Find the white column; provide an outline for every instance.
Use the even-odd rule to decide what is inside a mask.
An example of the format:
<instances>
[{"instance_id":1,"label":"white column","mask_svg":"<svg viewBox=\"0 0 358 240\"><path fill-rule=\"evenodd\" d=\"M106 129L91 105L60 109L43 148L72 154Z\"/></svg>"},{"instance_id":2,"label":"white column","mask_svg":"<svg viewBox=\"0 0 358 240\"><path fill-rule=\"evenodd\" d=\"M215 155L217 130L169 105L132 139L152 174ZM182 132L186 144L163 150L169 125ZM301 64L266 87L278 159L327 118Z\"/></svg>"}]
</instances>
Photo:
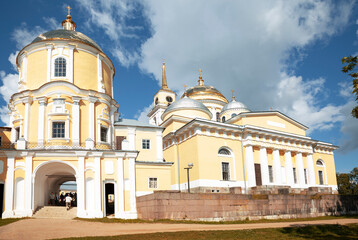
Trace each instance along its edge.
<instances>
[{"instance_id":1,"label":"white column","mask_svg":"<svg viewBox=\"0 0 358 240\"><path fill-rule=\"evenodd\" d=\"M135 128L131 127L129 127L128 130L128 135L129 149L127 150L135 150Z\"/></svg>"},{"instance_id":2,"label":"white column","mask_svg":"<svg viewBox=\"0 0 358 240\"><path fill-rule=\"evenodd\" d=\"M13 156L11 156L7 158L7 169L5 195L5 210L2 215L2 218L10 218L14 216L13 208L14 194L14 162L15 160Z\"/></svg>"},{"instance_id":3,"label":"white column","mask_svg":"<svg viewBox=\"0 0 358 240\"><path fill-rule=\"evenodd\" d=\"M94 107L96 100L97 102L97 98L93 97L89 97L90 104L89 109L89 138L93 141L95 141L95 135L94 137L95 129L95 105Z\"/></svg>"},{"instance_id":4,"label":"white column","mask_svg":"<svg viewBox=\"0 0 358 240\"><path fill-rule=\"evenodd\" d=\"M51 78L51 68L52 52L53 46L52 44L48 44L46 45L47 51L47 82L50 82Z\"/></svg>"},{"instance_id":5,"label":"white column","mask_svg":"<svg viewBox=\"0 0 358 240\"><path fill-rule=\"evenodd\" d=\"M25 111L24 128L24 138L27 142L29 140L30 118L30 106L32 102L32 98L31 97L27 97L23 99L23 101L25 104Z\"/></svg>"},{"instance_id":6,"label":"white column","mask_svg":"<svg viewBox=\"0 0 358 240\"><path fill-rule=\"evenodd\" d=\"M94 178L95 184L94 182L95 188L95 216L99 218L103 217L102 210L102 202L101 181L101 170L100 161L100 157L96 157L94 158L95 176L95 180Z\"/></svg>"},{"instance_id":7,"label":"white column","mask_svg":"<svg viewBox=\"0 0 358 240\"><path fill-rule=\"evenodd\" d=\"M123 157L118 157L117 167L117 171L118 175L117 178L118 196L115 196L116 202L117 202L117 206L115 206L116 211L115 213L115 217L118 218L123 218L125 217L124 212L124 203L125 205L124 198L124 183L123 164Z\"/></svg>"},{"instance_id":8,"label":"white column","mask_svg":"<svg viewBox=\"0 0 358 240\"><path fill-rule=\"evenodd\" d=\"M11 142L12 143L16 142L16 131L14 127L13 120L14 122L14 118L13 114L14 110L15 109L11 108L10 120L11 134L10 138Z\"/></svg>"},{"instance_id":9,"label":"white column","mask_svg":"<svg viewBox=\"0 0 358 240\"><path fill-rule=\"evenodd\" d=\"M286 181L288 185L292 187L294 184L293 170L292 161L291 153L290 151L286 151L285 154L285 163L286 175L287 181Z\"/></svg>"},{"instance_id":10,"label":"white column","mask_svg":"<svg viewBox=\"0 0 358 240\"><path fill-rule=\"evenodd\" d=\"M33 157L34 153L27 153L29 154L25 159L25 197L24 202L25 200L25 206L26 216L31 217L33 212L32 211L32 198L33 200L32 193L32 169Z\"/></svg>"},{"instance_id":11,"label":"white column","mask_svg":"<svg viewBox=\"0 0 358 240\"><path fill-rule=\"evenodd\" d=\"M98 92L100 92L104 93L105 91L103 79L102 72L102 59L100 55L98 53L97 55L97 64L98 70L97 68L98 76Z\"/></svg>"},{"instance_id":12,"label":"white column","mask_svg":"<svg viewBox=\"0 0 358 240\"><path fill-rule=\"evenodd\" d=\"M308 182L310 186L315 186L316 184L315 175L314 164L312 154L308 154L307 156L307 160L308 176Z\"/></svg>"},{"instance_id":13,"label":"white column","mask_svg":"<svg viewBox=\"0 0 358 240\"><path fill-rule=\"evenodd\" d=\"M273 164L274 176L274 180L275 184L282 184L281 168L281 164L279 151L278 149L274 149L273 152Z\"/></svg>"},{"instance_id":14,"label":"white column","mask_svg":"<svg viewBox=\"0 0 358 240\"><path fill-rule=\"evenodd\" d=\"M162 135L162 130L158 130L156 133L156 138L157 154L157 160L158 162L162 162L163 160L163 146L162 148L163 144Z\"/></svg>"},{"instance_id":15,"label":"white column","mask_svg":"<svg viewBox=\"0 0 358 240\"><path fill-rule=\"evenodd\" d=\"M269 176L268 165L267 152L266 148L262 147L260 149L260 159L261 171L262 185L268 185L269 183Z\"/></svg>"},{"instance_id":16,"label":"white column","mask_svg":"<svg viewBox=\"0 0 358 240\"><path fill-rule=\"evenodd\" d=\"M69 50L70 52L69 57L70 55L68 66L69 66L68 73L69 80L72 84L73 82L73 75L74 77L73 71L74 59L73 54L74 56L73 52L74 54L75 45L68 45Z\"/></svg>"},{"instance_id":17,"label":"white column","mask_svg":"<svg viewBox=\"0 0 358 240\"><path fill-rule=\"evenodd\" d=\"M85 168L84 162L85 160L86 152L80 152L75 154L78 156L78 170L76 178L77 190L77 216L80 217L84 217L86 216L85 209L85 180L84 176Z\"/></svg>"},{"instance_id":18,"label":"white column","mask_svg":"<svg viewBox=\"0 0 358 240\"><path fill-rule=\"evenodd\" d=\"M42 97L38 99L39 104L40 104L39 108L38 123L38 146L43 146L44 140L44 133L45 133L44 129L45 113L45 108L47 103L47 99L46 97Z\"/></svg>"},{"instance_id":19,"label":"white column","mask_svg":"<svg viewBox=\"0 0 358 240\"><path fill-rule=\"evenodd\" d=\"M73 101L72 110L72 141L74 146L79 146L80 139L79 138L80 127L79 118L80 120L79 111L79 105L80 97L74 97L76 96L72 97Z\"/></svg>"},{"instance_id":20,"label":"white column","mask_svg":"<svg viewBox=\"0 0 358 240\"><path fill-rule=\"evenodd\" d=\"M136 213L136 184L135 167L135 158L130 157L129 160L129 171L130 189L130 212L132 213Z\"/></svg>"},{"instance_id":21,"label":"white column","mask_svg":"<svg viewBox=\"0 0 358 240\"><path fill-rule=\"evenodd\" d=\"M252 187L256 186L255 170L254 163L253 151L253 147L249 145L245 146L246 163L247 177L248 187Z\"/></svg>"},{"instance_id":22,"label":"white column","mask_svg":"<svg viewBox=\"0 0 358 240\"><path fill-rule=\"evenodd\" d=\"M303 164L302 153L297 153L296 156L296 162L298 177L298 183L300 187L304 187L305 185L304 168Z\"/></svg>"}]
</instances>

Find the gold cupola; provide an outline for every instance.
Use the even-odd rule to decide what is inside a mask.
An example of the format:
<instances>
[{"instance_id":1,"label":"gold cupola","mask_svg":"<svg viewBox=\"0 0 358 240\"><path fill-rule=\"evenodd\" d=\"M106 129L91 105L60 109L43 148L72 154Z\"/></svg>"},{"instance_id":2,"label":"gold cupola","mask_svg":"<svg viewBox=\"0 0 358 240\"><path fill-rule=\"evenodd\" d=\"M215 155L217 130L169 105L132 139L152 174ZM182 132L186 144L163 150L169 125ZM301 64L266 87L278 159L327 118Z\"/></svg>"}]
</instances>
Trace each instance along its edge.
<instances>
[{"instance_id":1,"label":"gold cupola","mask_svg":"<svg viewBox=\"0 0 358 240\"><path fill-rule=\"evenodd\" d=\"M76 27L75 21L74 23L72 20L72 18L70 14L70 10L71 10L70 6L65 7L68 9L68 14L65 20L63 21L62 22L62 26L64 30L70 30L75 31Z\"/></svg>"}]
</instances>

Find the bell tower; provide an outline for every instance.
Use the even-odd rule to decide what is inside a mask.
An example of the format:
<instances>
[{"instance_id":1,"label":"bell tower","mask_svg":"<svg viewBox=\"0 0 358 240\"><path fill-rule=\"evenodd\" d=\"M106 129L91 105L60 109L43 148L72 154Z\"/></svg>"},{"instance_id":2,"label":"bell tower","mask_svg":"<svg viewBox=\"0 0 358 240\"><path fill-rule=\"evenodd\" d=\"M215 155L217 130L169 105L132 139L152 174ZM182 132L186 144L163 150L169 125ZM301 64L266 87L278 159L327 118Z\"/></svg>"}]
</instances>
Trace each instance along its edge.
<instances>
[{"instance_id":1,"label":"bell tower","mask_svg":"<svg viewBox=\"0 0 358 240\"><path fill-rule=\"evenodd\" d=\"M154 95L154 105L153 109L149 112L147 116L149 117L149 123L155 125L159 126L162 122L161 116L168 106L176 100L176 93L169 89L167 85L166 73L165 68L165 63L163 58L162 73L162 86L160 90Z\"/></svg>"}]
</instances>

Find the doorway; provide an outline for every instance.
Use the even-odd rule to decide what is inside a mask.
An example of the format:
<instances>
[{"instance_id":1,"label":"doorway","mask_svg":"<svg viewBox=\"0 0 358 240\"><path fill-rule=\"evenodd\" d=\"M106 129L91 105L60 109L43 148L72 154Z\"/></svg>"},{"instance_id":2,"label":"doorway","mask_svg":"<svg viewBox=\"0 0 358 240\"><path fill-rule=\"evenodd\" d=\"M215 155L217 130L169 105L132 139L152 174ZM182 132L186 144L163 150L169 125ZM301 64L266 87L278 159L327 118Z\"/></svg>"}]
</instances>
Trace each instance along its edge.
<instances>
[{"instance_id":1,"label":"doorway","mask_svg":"<svg viewBox=\"0 0 358 240\"><path fill-rule=\"evenodd\" d=\"M255 172L256 182L256 186L260 186L262 185L261 170L261 165L259 164L255 164Z\"/></svg>"},{"instance_id":2,"label":"doorway","mask_svg":"<svg viewBox=\"0 0 358 240\"><path fill-rule=\"evenodd\" d=\"M4 184L2 183L0 183L0 218L2 218L2 214L4 209Z\"/></svg>"},{"instance_id":3,"label":"doorway","mask_svg":"<svg viewBox=\"0 0 358 240\"><path fill-rule=\"evenodd\" d=\"M114 188L114 184L112 183L106 183L105 186L105 208L106 216L109 216L114 215L115 211L115 201Z\"/></svg>"}]
</instances>

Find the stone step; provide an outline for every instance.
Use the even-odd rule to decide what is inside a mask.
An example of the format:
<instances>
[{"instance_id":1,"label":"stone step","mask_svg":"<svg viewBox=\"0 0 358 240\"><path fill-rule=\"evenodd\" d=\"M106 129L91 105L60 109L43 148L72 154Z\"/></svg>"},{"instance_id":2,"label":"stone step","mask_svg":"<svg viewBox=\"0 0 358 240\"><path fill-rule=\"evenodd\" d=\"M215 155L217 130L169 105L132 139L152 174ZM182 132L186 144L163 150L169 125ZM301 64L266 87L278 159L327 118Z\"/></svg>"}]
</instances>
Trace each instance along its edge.
<instances>
[{"instance_id":1,"label":"stone step","mask_svg":"<svg viewBox=\"0 0 358 240\"><path fill-rule=\"evenodd\" d=\"M73 207L67 211L65 206L45 206L40 208L34 213L33 217L36 218L55 218L68 219L72 219L76 217L77 215L77 207Z\"/></svg>"}]
</instances>

